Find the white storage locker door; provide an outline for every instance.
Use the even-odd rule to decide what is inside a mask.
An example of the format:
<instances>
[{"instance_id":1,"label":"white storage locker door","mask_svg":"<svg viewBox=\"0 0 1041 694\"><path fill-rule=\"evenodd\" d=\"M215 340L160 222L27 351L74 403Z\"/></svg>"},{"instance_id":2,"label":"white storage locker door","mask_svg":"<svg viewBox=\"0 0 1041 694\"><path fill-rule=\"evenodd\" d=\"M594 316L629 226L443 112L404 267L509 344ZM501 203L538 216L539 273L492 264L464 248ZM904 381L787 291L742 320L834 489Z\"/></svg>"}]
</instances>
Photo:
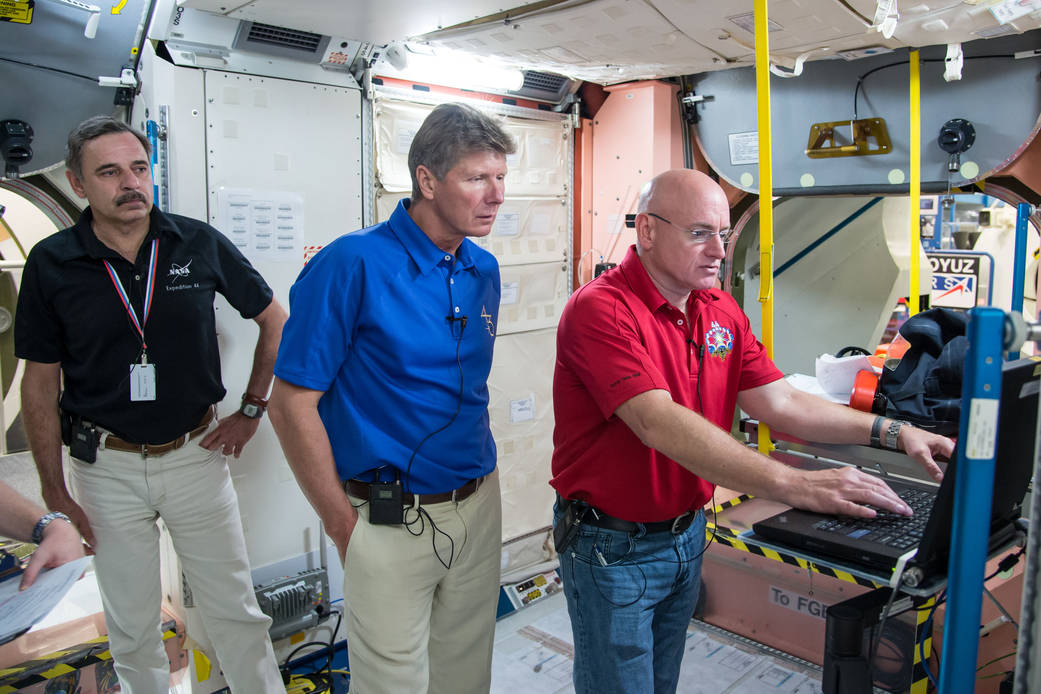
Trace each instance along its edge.
<instances>
[{"instance_id":1,"label":"white storage locker door","mask_svg":"<svg viewBox=\"0 0 1041 694\"><path fill-rule=\"evenodd\" d=\"M498 336L507 334L556 326L567 299L568 265L559 262L519 265L500 265L502 291L500 305L498 328Z\"/></svg>"},{"instance_id":2,"label":"white storage locker door","mask_svg":"<svg viewBox=\"0 0 1041 694\"><path fill-rule=\"evenodd\" d=\"M507 198L500 208L491 232L487 237L473 239L475 243L493 253L503 265L508 265L557 261L566 263L568 252L568 209L567 200L563 198L515 198L511 196Z\"/></svg>"},{"instance_id":3,"label":"white storage locker door","mask_svg":"<svg viewBox=\"0 0 1041 694\"><path fill-rule=\"evenodd\" d=\"M516 153L507 158L508 170L506 185L507 193L512 196L564 196L568 193L571 174L568 164L568 151L571 141L570 124L565 120L529 120L511 116L506 119L506 129L514 137L517 147Z\"/></svg>"},{"instance_id":4,"label":"white storage locker door","mask_svg":"<svg viewBox=\"0 0 1041 694\"><path fill-rule=\"evenodd\" d=\"M546 329L497 337L489 386L490 399L489 412L491 427L497 446L503 509L503 539L509 540L551 523L554 493L549 485L553 422L552 379L555 357L556 329Z\"/></svg>"},{"instance_id":5,"label":"white storage locker door","mask_svg":"<svg viewBox=\"0 0 1041 694\"><path fill-rule=\"evenodd\" d=\"M374 140L377 182L387 191L410 193L411 189L411 177L407 161L409 148L416 132L433 107L430 105L388 100L377 100L374 106Z\"/></svg>"}]
</instances>

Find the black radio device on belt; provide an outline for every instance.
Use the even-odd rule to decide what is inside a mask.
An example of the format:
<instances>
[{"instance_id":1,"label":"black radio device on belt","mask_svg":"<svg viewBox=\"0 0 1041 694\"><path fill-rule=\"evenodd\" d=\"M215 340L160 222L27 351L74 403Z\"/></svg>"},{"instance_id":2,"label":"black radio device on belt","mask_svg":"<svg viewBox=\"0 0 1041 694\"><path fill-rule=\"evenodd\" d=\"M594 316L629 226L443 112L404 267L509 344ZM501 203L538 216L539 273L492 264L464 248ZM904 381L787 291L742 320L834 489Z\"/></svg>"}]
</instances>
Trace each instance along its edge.
<instances>
[{"instance_id":1,"label":"black radio device on belt","mask_svg":"<svg viewBox=\"0 0 1041 694\"><path fill-rule=\"evenodd\" d=\"M97 449L101 438L101 434L92 422L70 413L61 412L62 439L69 447L71 456L85 463L95 463Z\"/></svg>"},{"instance_id":2,"label":"black radio device on belt","mask_svg":"<svg viewBox=\"0 0 1041 694\"><path fill-rule=\"evenodd\" d=\"M400 473L395 472L395 480L391 482L379 482L379 474L377 470L375 481L369 485L369 522L374 525L400 525L403 521L402 485L400 479Z\"/></svg>"},{"instance_id":3,"label":"black radio device on belt","mask_svg":"<svg viewBox=\"0 0 1041 694\"><path fill-rule=\"evenodd\" d=\"M563 554L575 538L586 516L592 509L587 503L577 500L562 500L561 504L563 508L563 517L554 528L554 546L558 555Z\"/></svg>"}]
</instances>

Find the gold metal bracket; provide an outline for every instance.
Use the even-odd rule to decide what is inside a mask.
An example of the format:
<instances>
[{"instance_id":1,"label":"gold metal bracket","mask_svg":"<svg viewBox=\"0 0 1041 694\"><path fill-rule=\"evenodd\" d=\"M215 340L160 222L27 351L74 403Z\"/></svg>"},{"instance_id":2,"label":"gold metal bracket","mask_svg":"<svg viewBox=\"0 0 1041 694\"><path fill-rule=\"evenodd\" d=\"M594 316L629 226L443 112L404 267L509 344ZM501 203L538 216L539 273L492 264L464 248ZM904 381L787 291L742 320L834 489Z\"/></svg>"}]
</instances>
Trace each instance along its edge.
<instances>
[{"instance_id":1,"label":"gold metal bracket","mask_svg":"<svg viewBox=\"0 0 1041 694\"><path fill-rule=\"evenodd\" d=\"M883 118L878 118L817 123L811 125L807 147L804 153L811 158L819 158L887 154L893 149Z\"/></svg>"}]
</instances>

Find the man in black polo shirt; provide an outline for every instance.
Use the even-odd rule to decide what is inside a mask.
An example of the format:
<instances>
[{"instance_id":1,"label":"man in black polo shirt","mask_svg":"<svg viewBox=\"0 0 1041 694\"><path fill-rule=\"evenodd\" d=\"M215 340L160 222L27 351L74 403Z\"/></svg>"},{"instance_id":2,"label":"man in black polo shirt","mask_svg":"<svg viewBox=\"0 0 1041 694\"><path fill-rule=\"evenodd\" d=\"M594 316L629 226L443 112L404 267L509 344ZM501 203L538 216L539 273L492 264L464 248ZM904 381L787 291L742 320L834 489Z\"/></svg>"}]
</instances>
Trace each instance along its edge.
<instances>
[{"instance_id":1,"label":"man in black polo shirt","mask_svg":"<svg viewBox=\"0 0 1041 694\"><path fill-rule=\"evenodd\" d=\"M227 681L235 693L284 692L268 635L269 619L260 612L254 596L237 502L224 454L238 455L255 432L264 409L285 313L264 281L227 238L205 223L154 209L148 140L119 120L96 116L79 125L69 136L66 173L73 190L90 204L76 224L39 242L29 254L22 280L15 323L16 355L26 361L21 391L23 417L48 508L66 514L96 552L95 564L115 667L124 693L165 694L169 689L169 667L159 632L161 598L157 517L167 526ZM241 410L214 422L215 404L226 395L221 380L213 301L219 291L244 318L253 318L260 327L252 370ZM75 499L67 490L63 473L62 440L70 446L70 477Z\"/></svg>"}]
</instances>

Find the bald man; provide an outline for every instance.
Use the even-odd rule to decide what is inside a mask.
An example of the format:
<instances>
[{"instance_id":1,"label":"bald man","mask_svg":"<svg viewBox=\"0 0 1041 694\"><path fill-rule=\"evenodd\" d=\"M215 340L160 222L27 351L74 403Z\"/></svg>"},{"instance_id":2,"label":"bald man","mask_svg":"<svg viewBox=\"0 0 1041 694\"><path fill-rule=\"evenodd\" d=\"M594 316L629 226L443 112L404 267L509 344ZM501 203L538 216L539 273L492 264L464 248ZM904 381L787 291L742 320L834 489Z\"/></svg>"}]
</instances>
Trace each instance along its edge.
<instances>
[{"instance_id":1,"label":"bald man","mask_svg":"<svg viewBox=\"0 0 1041 694\"><path fill-rule=\"evenodd\" d=\"M652 179L641 192L636 219L637 241L619 266L580 288L569 300L558 329L554 393L555 425L552 485L558 493L554 520L564 588L575 638L574 682L576 693L676 692L686 632L698 596L706 527L702 510L717 484L813 511L872 517L876 508L909 515L911 511L883 481L850 468L810 472L787 467L737 442L729 434L736 404L754 418L798 437L819 442L865 444L881 440L917 460L935 480L943 476L933 456L951 456L954 442L918 429L830 403L792 388L765 352L733 298L714 288L730 232L730 211L724 192L709 176L690 170L671 170ZM582 525L571 523L582 512Z\"/></svg>"}]
</instances>

